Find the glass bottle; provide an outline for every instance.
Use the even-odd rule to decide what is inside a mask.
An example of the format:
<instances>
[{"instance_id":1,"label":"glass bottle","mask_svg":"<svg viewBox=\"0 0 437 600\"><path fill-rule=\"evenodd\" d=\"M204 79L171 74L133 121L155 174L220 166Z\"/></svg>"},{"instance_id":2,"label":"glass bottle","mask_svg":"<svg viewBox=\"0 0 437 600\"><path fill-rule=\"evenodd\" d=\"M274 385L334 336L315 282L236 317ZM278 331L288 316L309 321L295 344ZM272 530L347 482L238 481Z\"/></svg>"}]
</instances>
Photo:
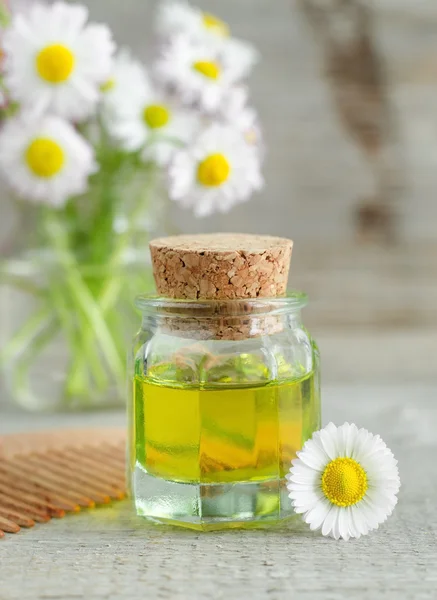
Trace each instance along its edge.
<instances>
[{"instance_id":1,"label":"glass bottle","mask_svg":"<svg viewBox=\"0 0 437 600\"><path fill-rule=\"evenodd\" d=\"M142 326L135 339L132 357L132 398L130 414L130 453L131 491L137 513L152 520L203 530L272 524L292 516L293 510L287 493L285 476L296 453L320 425L319 355L316 345L302 323L301 310L307 303L306 294L290 293L275 297L195 299L142 296L137 298L136 305L142 314ZM162 291L156 266L154 262L158 290ZM202 268L197 275L202 281L206 275Z\"/></svg>"}]
</instances>

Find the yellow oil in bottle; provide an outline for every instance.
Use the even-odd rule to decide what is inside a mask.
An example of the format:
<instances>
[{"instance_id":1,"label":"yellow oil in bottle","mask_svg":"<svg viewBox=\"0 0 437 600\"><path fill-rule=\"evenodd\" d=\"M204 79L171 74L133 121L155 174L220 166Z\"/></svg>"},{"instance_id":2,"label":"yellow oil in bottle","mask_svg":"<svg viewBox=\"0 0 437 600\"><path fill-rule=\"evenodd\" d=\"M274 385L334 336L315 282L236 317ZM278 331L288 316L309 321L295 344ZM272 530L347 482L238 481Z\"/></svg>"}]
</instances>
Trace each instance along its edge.
<instances>
[{"instance_id":1,"label":"yellow oil in bottle","mask_svg":"<svg viewBox=\"0 0 437 600\"><path fill-rule=\"evenodd\" d=\"M152 476L182 483L222 484L240 482L261 482L283 478L290 468L291 461L304 443L320 425L318 385L311 373L299 379L270 383L253 387L170 387L137 375L134 380L134 421L133 460Z\"/></svg>"}]
</instances>

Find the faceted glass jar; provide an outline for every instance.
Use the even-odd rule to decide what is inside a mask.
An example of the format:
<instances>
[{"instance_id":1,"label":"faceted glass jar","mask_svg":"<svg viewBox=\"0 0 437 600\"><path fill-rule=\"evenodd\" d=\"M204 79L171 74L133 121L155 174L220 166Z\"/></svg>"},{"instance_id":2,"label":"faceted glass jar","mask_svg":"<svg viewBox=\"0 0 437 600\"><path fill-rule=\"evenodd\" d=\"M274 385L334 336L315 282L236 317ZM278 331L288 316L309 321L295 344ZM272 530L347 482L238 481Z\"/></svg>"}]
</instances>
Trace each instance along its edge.
<instances>
[{"instance_id":1,"label":"faceted glass jar","mask_svg":"<svg viewBox=\"0 0 437 600\"><path fill-rule=\"evenodd\" d=\"M281 298L220 301L183 301L142 296L136 303L143 316L141 329L135 339L132 357L132 400L130 406L130 450L131 492L137 513L155 521L205 530L232 527L250 527L278 522L294 514L287 492L285 476L296 453L320 425L319 353L316 345L301 321L301 310L307 300L305 294L293 293Z\"/></svg>"}]
</instances>

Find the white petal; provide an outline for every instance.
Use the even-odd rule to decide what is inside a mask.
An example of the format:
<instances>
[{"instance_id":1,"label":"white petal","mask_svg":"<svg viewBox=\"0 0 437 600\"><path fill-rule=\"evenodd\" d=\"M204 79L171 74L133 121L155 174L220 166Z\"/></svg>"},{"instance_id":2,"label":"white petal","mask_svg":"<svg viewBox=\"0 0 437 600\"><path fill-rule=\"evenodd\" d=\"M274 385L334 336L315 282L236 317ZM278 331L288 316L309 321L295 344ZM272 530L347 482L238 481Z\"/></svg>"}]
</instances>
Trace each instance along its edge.
<instances>
[{"instance_id":1,"label":"white petal","mask_svg":"<svg viewBox=\"0 0 437 600\"><path fill-rule=\"evenodd\" d=\"M290 491L303 492L318 492L322 493L319 485L301 483L297 483L291 482L287 486Z\"/></svg>"},{"instance_id":2,"label":"white petal","mask_svg":"<svg viewBox=\"0 0 437 600\"><path fill-rule=\"evenodd\" d=\"M369 528L363 515L359 504L351 507L352 519L354 523L356 531L362 535L367 535Z\"/></svg>"},{"instance_id":3,"label":"white petal","mask_svg":"<svg viewBox=\"0 0 437 600\"><path fill-rule=\"evenodd\" d=\"M374 505L384 510L386 507L391 505L396 499L395 494L391 493L387 493L383 490L369 489L366 494L367 499Z\"/></svg>"},{"instance_id":4,"label":"white petal","mask_svg":"<svg viewBox=\"0 0 437 600\"><path fill-rule=\"evenodd\" d=\"M339 518L341 510L340 506L335 514L335 516L332 525L331 532L331 536L336 540L340 539L341 533L340 534L339 522Z\"/></svg>"},{"instance_id":5,"label":"white petal","mask_svg":"<svg viewBox=\"0 0 437 600\"><path fill-rule=\"evenodd\" d=\"M356 425L345 422L343 425L338 428L338 450L339 456L350 457L355 439L358 431Z\"/></svg>"},{"instance_id":6,"label":"white petal","mask_svg":"<svg viewBox=\"0 0 437 600\"><path fill-rule=\"evenodd\" d=\"M311 530L315 530L319 529L330 511L331 505L327 500L321 500L306 514L305 518L305 522L309 524Z\"/></svg>"},{"instance_id":7,"label":"white petal","mask_svg":"<svg viewBox=\"0 0 437 600\"><path fill-rule=\"evenodd\" d=\"M385 453L386 446L378 436L378 438L367 432L367 437L360 439L360 445L356 444L354 457L357 461L362 462L366 458L372 458L375 454L380 456Z\"/></svg>"},{"instance_id":8,"label":"white petal","mask_svg":"<svg viewBox=\"0 0 437 600\"><path fill-rule=\"evenodd\" d=\"M308 509L313 507L325 498L320 494L312 492L305 492L299 493L292 491L288 494L293 503L294 507L300 507L304 506L308 507Z\"/></svg>"},{"instance_id":9,"label":"white petal","mask_svg":"<svg viewBox=\"0 0 437 600\"><path fill-rule=\"evenodd\" d=\"M346 508L347 514L349 533L350 537L354 538L358 538L362 535L361 534L356 527L353 516L352 508L354 507L350 506Z\"/></svg>"},{"instance_id":10,"label":"white petal","mask_svg":"<svg viewBox=\"0 0 437 600\"><path fill-rule=\"evenodd\" d=\"M323 445L324 450L331 460L333 460L338 456L337 443L337 430L331 422L326 428L320 431L320 438Z\"/></svg>"},{"instance_id":11,"label":"white petal","mask_svg":"<svg viewBox=\"0 0 437 600\"><path fill-rule=\"evenodd\" d=\"M323 446L320 435L314 434L312 438L305 443L304 448L305 453L310 452L316 457L320 465L323 467L328 463L330 459Z\"/></svg>"},{"instance_id":12,"label":"white petal","mask_svg":"<svg viewBox=\"0 0 437 600\"><path fill-rule=\"evenodd\" d=\"M346 445L345 450L345 456L350 457L351 457L355 440L358 434L358 429L356 425L351 423L347 429L345 445Z\"/></svg>"},{"instance_id":13,"label":"white petal","mask_svg":"<svg viewBox=\"0 0 437 600\"><path fill-rule=\"evenodd\" d=\"M350 536L350 525L348 512L347 508L341 507L339 511L338 520L338 529L342 538L347 541Z\"/></svg>"},{"instance_id":14,"label":"white petal","mask_svg":"<svg viewBox=\"0 0 437 600\"><path fill-rule=\"evenodd\" d=\"M359 459L362 455L362 450L366 445L367 441L370 439L371 435L368 431L364 429L360 429L356 437L354 442L354 446L351 457L359 462Z\"/></svg>"},{"instance_id":15,"label":"white petal","mask_svg":"<svg viewBox=\"0 0 437 600\"><path fill-rule=\"evenodd\" d=\"M310 508L305 505L301 506L295 506L293 503L293 508L296 514L302 514L307 513Z\"/></svg>"},{"instance_id":16,"label":"white petal","mask_svg":"<svg viewBox=\"0 0 437 600\"><path fill-rule=\"evenodd\" d=\"M322 535L327 536L331 534L334 523L336 520L339 509L340 508L335 505L331 505L330 509L328 513L322 526Z\"/></svg>"},{"instance_id":17,"label":"white petal","mask_svg":"<svg viewBox=\"0 0 437 600\"><path fill-rule=\"evenodd\" d=\"M346 423L345 424L337 428L336 433L336 442L337 456L345 456L344 430L345 426L349 424Z\"/></svg>"},{"instance_id":18,"label":"white petal","mask_svg":"<svg viewBox=\"0 0 437 600\"><path fill-rule=\"evenodd\" d=\"M313 486L318 482L320 478L320 474L315 470L311 470L309 474L303 474L298 472L293 474L289 476L289 481L294 483L306 485Z\"/></svg>"},{"instance_id":19,"label":"white petal","mask_svg":"<svg viewBox=\"0 0 437 600\"><path fill-rule=\"evenodd\" d=\"M384 513L379 510L377 510L375 506L371 504L364 498L361 502L357 504L357 508L361 511L361 514L365 521L369 529L377 529L381 520L381 518L384 519Z\"/></svg>"},{"instance_id":20,"label":"white petal","mask_svg":"<svg viewBox=\"0 0 437 600\"><path fill-rule=\"evenodd\" d=\"M310 467L304 463L298 458L292 460L292 468L293 474L300 475L304 477L313 478L317 478L321 476L321 472Z\"/></svg>"}]
</instances>

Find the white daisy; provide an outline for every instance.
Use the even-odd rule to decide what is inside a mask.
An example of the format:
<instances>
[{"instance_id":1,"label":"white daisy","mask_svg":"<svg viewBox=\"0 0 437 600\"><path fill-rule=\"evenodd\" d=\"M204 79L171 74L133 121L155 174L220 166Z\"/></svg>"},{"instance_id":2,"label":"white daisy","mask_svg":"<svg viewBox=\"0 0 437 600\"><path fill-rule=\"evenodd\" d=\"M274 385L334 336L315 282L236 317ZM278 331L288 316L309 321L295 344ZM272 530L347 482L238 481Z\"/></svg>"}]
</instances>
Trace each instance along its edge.
<instances>
[{"instance_id":1,"label":"white daisy","mask_svg":"<svg viewBox=\"0 0 437 600\"><path fill-rule=\"evenodd\" d=\"M112 65L113 44L110 31L105 25L87 24L88 10L83 6L56 2L52 5L33 4L26 9L26 14L18 14L13 18L11 26L4 34L5 66L5 80L12 98L20 103L24 109L30 109L37 115L48 111L71 120L81 120L92 113L100 96L100 87L110 76Z\"/></svg>"},{"instance_id":2,"label":"white daisy","mask_svg":"<svg viewBox=\"0 0 437 600\"><path fill-rule=\"evenodd\" d=\"M400 485L397 463L392 453L378 435L374 436L365 429L358 429L355 424L346 423L338 428L331 422L327 427L315 433L298 454L298 458L292 461L292 466L287 477L289 494L296 512L302 514L312 530L321 529L323 535L329 535L337 539L358 538L376 528L390 516L397 502L397 495Z\"/></svg>"},{"instance_id":3,"label":"white daisy","mask_svg":"<svg viewBox=\"0 0 437 600\"><path fill-rule=\"evenodd\" d=\"M116 55L110 77L102 84L101 89L103 93L103 99L104 107L110 109L114 106L117 107L118 102L127 96L143 94L149 84L146 71L140 62L133 58L129 50L125 49L121 49Z\"/></svg>"},{"instance_id":4,"label":"white daisy","mask_svg":"<svg viewBox=\"0 0 437 600\"><path fill-rule=\"evenodd\" d=\"M227 212L236 204L248 200L253 191L261 189L263 184L258 155L254 147L248 145L238 131L231 127L214 124L201 133L193 145L176 153L170 166L169 173L170 182L169 187L170 198L185 207L193 208L195 215L201 217L209 215L216 211Z\"/></svg>"},{"instance_id":5,"label":"white daisy","mask_svg":"<svg viewBox=\"0 0 437 600\"><path fill-rule=\"evenodd\" d=\"M110 133L126 151L135 151L142 150L141 155L145 161L151 160L162 166L167 165L175 151L182 145L192 139L198 126L198 121L193 114L174 105L163 93L155 89L150 82L140 90L136 90L135 94L119 95L117 105L112 105L112 110L107 119L107 126Z\"/></svg>"},{"instance_id":6,"label":"white daisy","mask_svg":"<svg viewBox=\"0 0 437 600\"><path fill-rule=\"evenodd\" d=\"M224 67L231 69L234 71L236 77L240 80L248 76L259 59L259 54L251 44L241 40L233 38L229 38L218 46L218 52L219 58Z\"/></svg>"},{"instance_id":7,"label":"white daisy","mask_svg":"<svg viewBox=\"0 0 437 600\"><path fill-rule=\"evenodd\" d=\"M218 117L221 122L231 125L241 132L248 144L255 145L260 148L262 145L262 134L258 115L255 109L247 104L248 97L248 93L246 88L239 86L231 89L225 97L223 103L218 112Z\"/></svg>"},{"instance_id":8,"label":"white daisy","mask_svg":"<svg viewBox=\"0 0 437 600\"><path fill-rule=\"evenodd\" d=\"M55 206L63 206L69 197L86 192L89 175L97 170L92 147L76 131L69 123L57 117L47 116L40 119L29 121L18 117L6 122L0 133L0 167L7 182L15 189L19 196L36 203L43 203Z\"/></svg>"},{"instance_id":9,"label":"white daisy","mask_svg":"<svg viewBox=\"0 0 437 600\"><path fill-rule=\"evenodd\" d=\"M176 34L183 33L189 35L196 40L204 40L210 37L225 38L229 36L230 32L228 24L212 14L204 12L184 1L166 0L159 3L156 23L158 32L162 35L171 37Z\"/></svg>"},{"instance_id":10,"label":"white daisy","mask_svg":"<svg viewBox=\"0 0 437 600\"><path fill-rule=\"evenodd\" d=\"M240 78L247 76L258 59L258 54L251 44L241 40L230 37L230 30L228 24L216 16L192 6L185 1L165 0L158 6L157 21L157 28L159 33L167 38L183 34L192 41L205 44L209 46L213 46L222 63L236 72Z\"/></svg>"},{"instance_id":11,"label":"white daisy","mask_svg":"<svg viewBox=\"0 0 437 600\"><path fill-rule=\"evenodd\" d=\"M176 36L168 45L163 48L163 52L156 65L156 76L164 85L177 92L183 103L199 106L207 112L217 111L230 89L238 79L238 74L235 69L226 67L220 62L217 52L213 47L204 44L192 43L186 36Z\"/></svg>"}]
</instances>

